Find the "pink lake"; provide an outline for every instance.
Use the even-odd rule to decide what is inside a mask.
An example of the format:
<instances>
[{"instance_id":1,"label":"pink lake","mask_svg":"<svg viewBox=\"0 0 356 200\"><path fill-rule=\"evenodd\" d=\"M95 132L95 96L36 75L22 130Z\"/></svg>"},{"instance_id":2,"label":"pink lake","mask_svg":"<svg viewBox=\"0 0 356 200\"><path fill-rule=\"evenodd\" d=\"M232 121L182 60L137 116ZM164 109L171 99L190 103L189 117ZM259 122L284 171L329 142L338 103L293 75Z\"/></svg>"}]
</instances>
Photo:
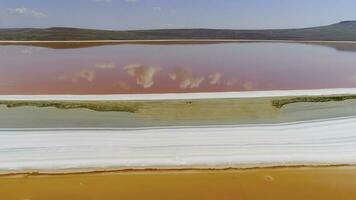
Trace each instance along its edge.
<instances>
[{"instance_id":1,"label":"pink lake","mask_svg":"<svg viewBox=\"0 0 356 200\"><path fill-rule=\"evenodd\" d=\"M162 45L129 44L113 45L71 49L57 49L29 46L12 46L0 45L0 94L109 94L199 92L245 91L307 89L342 88L356 87L356 47L343 49L330 46L290 43L231 43L209 44L178 44Z\"/></svg>"}]
</instances>

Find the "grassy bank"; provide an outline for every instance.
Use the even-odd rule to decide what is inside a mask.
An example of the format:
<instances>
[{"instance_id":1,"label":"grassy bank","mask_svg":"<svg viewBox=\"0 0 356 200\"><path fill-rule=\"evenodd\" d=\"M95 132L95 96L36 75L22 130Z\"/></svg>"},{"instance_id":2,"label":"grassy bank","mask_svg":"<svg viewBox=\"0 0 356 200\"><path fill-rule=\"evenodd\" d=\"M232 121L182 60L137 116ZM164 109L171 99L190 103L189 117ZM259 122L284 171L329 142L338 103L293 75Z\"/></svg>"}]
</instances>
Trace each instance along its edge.
<instances>
[{"instance_id":1,"label":"grassy bank","mask_svg":"<svg viewBox=\"0 0 356 200\"><path fill-rule=\"evenodd\" d=\"M277 109L272 106L269 98L255 98L245 99L216 99L194 100L166 100L144 101L29 101L25 100L5 101L0 101L0 105L4 105L9 108L24 107L35 107L42 108L51 107L68 110L71 109L87 109L102 112L125 112L135 114L135 116L157 120L174 121L178 119L191 120L226 120L228 121L241 118L245 119L268 118L272 118L276 113Z\"/></svg>"},{"instance_id":2,"label":"grassy bank","mask_svg":"<svg viewBox=\"0 0 356 200\"><path fill-rule=\"evenodd\" d=\"M153 120L160 122L178 122L186 123L193 122L209 123L207 122L246 123L264 123L288 121L287 118L298 120L307 118L314 119L355 115L352 110L355 105L352 101L345 104L340 102L348 100L356 99L356 95L349 95L347 96L329 96L274 98L248 98L226 99L175 100L156 100L150 101L146 100L136 101L30 101L26 100L4 101L0 101L0 105L3 105L9 108L28 107L32 107L45 108L50 107L65 110L86 109L99 112L121 112L130 114L141 119ZM305 108L305 104L300 104L285 108L285 106L297 103L313 103L313 104ZM314 110L309 109L314 108Z\"/></svg>"},{"instance_id":3,"label":"grassy bank","mask_svg":"<svg viewBox=\"0 0 356 200\"><path fill-rule=\"evenodd\" d=\"M38 107L54 107L60 109L87 109L95 111L108 112L106 111L123 112L138 113L138 112L150 109L174 109L178 112L181 112L187 109L192 112L199 109L202 113L204 109L210 110L213 109L219 110L227 108L234 109L236 105L238 105L246 110L249 105L257 106L263 104L265 108L268 107L269 102L273 107L280 109L289 104L298 103L312 103L335 102L356 99L356 95L344 95L342 96L309 96L301 97L279 98L262 98L240 99L223 99L201 100L166 100L144 101L32 101L24 100L4 101L0 101L0 105L5 105L10 108L15 107L31 106Z\"/></svg>"},{"instance_id":4,"label":"grassy bank","mask_svg":"<svg viewBox=\"0 0 356 200\"><path fill-rule=\"evenodd\" d=\"M132 113L137 112L141 104L140 103L132 102L108 102L104 101L100 102L94 101L0 101L0 105L5 105L10 108L15 107L31 106L38 107L54 107L60 109L89 109L91 110L105 112L105 111L128 112Z\"/></svg>"},{"instance_id":5,"label":"grassy bank","mask_svg":"<svg viewBox=\"0 0 356 200\"><path fill-rule=\"evenodd\" d=\"M51 124L56 127L62 124L73 124L68 122L69 119L76 121L76 126L81 123L85 126L94 127L100 125L113 127L120 126L118 127L135 126L199 125L220 124L235 124L278 123L322 119L353 116L356 116L356 100L356 96L351 96L299 97L272 97L249 98L223 99L172 100L152 100L128 101L124 100L120 101L87 100L47 101L22 100L0 101L0 105L3 113L0 125L4 127L18 126L23 123L25 127L31 126L42 127L42 123ZM30 123L26 118L34 118ZM36 119L39 122L35 124Z\"/></svg>"},{"instance_id":6,"label":"grassy bank","mask_svg":"<svg viewBox=\"0 0 356 200\"><path fill-rule=\"evenodd\" d=\"M334 102L349 100L356 99L356 95L348 95L346 96L326 96L308 97L298 97L294 98L276 99L272 100L272 105L275 107L280 109L281 108L286 105L296 103L318 103L336 101Z\"/></svg>"}]
</instances>

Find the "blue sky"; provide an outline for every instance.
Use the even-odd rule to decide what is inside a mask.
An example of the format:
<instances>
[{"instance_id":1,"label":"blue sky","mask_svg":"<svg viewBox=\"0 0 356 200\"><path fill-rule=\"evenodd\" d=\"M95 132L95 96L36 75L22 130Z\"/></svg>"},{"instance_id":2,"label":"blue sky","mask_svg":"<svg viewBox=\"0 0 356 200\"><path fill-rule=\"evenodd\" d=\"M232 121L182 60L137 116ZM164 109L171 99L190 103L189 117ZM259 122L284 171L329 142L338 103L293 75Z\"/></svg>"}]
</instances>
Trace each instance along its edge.
<instances>
[{"instance_id":1,"label":"blue sky","mask_svg":"<svg viewBox=\"0 0 356 200\"><path fill-rule=\"evenodd\" d=\"M329 24L345 20L356 20L356 0L321 0L0 0L0 28L23 27L44 27L63 26L89 28L125 30L130 29L177 28L214 28L247 29L281 28L304 27Z\"/></svg>"}]
</instances>

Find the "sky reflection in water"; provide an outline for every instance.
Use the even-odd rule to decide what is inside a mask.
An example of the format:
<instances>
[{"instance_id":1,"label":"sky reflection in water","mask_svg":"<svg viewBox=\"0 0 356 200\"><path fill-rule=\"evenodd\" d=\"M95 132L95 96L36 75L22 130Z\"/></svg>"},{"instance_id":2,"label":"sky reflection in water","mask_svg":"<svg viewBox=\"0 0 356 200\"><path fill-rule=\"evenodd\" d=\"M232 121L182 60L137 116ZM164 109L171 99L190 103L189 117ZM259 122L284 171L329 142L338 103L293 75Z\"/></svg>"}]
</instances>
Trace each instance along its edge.
<instances>
[{"instance_id":1,"label":"sky reflection in water","mask_svg":"<svg viewBox=\"0 0 356 200\"><path fill-rule=\"evenodd\" d=\"M356 52L346 46L338 46L333 49L327 46L304 44L278 43L222 43L224 44L176 45L116 45L71 49L56 49L28 46L0 46L0 94L111 94L134 93L206 92L235 91L273 90L335 88L356 87Z\"/></svg>"}]
</instances>

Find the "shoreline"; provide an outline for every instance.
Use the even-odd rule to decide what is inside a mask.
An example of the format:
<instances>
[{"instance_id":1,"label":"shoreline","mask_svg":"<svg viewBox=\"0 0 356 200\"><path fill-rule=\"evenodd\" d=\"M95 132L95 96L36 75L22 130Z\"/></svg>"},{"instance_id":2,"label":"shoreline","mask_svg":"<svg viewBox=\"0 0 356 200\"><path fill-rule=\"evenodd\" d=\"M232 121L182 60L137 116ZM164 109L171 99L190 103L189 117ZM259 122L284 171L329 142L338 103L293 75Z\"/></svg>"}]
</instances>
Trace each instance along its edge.
<instances>
[{"instance_id":1,"label":"shoreline","mask_svg":"<svg viewBox=\"0 0 356 200\"><path fill-rule=\"evenodd\" d=\"M246 200L267 199L283 199L297 200L309 198L314 199L338 199L353 200L356 195L355 189L356 167L352 166L347 167L323 167L313 168L309 167L295 168L276 168L247 170L203 171L196 170L180 171L122 172L115 172L83 174L68 174L46 175L31 174L0 176L1 198L9 200L29 199L44 200L51 199L55 200L72 199L102 199L111 200L124 199L128 200L147 199L168 199L172 200L193 199L215 200L217 199L234 200L242 198Z\"/></svg>"},{"instance_id":2,"label":"shoreline","mask_svg":"<svg viewBox=\"0 0 356 200\"><path fill-rule=\"evenodd\" d=\"M178 100L221 99L253 98L285 97L289 97L291 96L295 97L302 96L318 96L341 95L352 95L356 94L356 88L336 88L334 89L322 89L300 90L282 90L260 91L227 92L220 92L198 93L168 93L146 94L118 94L96 95L75 95L71 94L59 95L0 95L0 100L6 101L17 100L45 101L59 101L63 100L82 101L115 101L113 100L122 101L130 101L153 100Z\"/></svg>"},{"instance_id":3,"label":"shoreline","mask_svg":"<svg viewBox=\"0 0 356 200\"><path fill-rule=\"evenodd\" d=\"M0 171L0 178L4 177L19 176L50 176L73 175L79 175L102 174L120 173L125 174L134 174L141 173L139 174L154 173L178 173L201 172L215 172L220 173L234 171L248 171L263 170L298 169L316 169L321 168L325 169L334 168L356 168L356 162L351 164L306 164L292 165L294 164L286 165L267 165L253 166L255 165L247 166L218 167L207 167L201 166L182 168L175 168L173 167L169 168L165 167L149 168L106 168L86 169L64 170L57 170L39 171L33 170L11 171Z\"/></svg>"},{"instance_id":4,"label":"shoreline","mask_svg":"<svg viewBox=\"0 0 356 200\"><path fill-rule=\"evenodd\" d=\"M161 39L159 40L77 40L55 41L57 40L50 41L52 40L44 41L41 40L37 41L16 41L10 40L3 41L5 40L0 40L0 45L3 44L12 44L16 43L20 44L39 43L94 43L119 43L117 44L124 43L155 43L174 42L178 42L176 43L183 42L223 42L221 43L228 42L278 42L299 43L345 43L356 44L356 41L340 41L334 40L336 41L320 40L321 41L315 40L267 40L245 39Z\"/></svg>"}]
</instances>

